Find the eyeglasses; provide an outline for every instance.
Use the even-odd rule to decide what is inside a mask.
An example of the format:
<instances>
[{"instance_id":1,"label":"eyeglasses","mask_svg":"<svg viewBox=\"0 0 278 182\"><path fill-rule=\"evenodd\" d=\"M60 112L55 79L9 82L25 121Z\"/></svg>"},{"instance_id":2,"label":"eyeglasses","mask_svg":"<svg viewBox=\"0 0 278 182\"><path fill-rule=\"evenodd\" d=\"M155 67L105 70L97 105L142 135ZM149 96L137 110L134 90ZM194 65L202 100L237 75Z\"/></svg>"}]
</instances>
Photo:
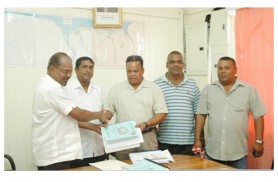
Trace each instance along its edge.
<instances>
[{"instance_id":1,"label":"eyeglasses","mask_svg":"<svg viewBox=\"0 0 278 182\"><path fill-rule=\"evenodd\" d=\"M69 75L70 74L71 76L72 72L72 71L67 70L63 70L57 67L57 66L53 66L56 68L61 72L66 75Z\"/></svg>"}]
</instances>

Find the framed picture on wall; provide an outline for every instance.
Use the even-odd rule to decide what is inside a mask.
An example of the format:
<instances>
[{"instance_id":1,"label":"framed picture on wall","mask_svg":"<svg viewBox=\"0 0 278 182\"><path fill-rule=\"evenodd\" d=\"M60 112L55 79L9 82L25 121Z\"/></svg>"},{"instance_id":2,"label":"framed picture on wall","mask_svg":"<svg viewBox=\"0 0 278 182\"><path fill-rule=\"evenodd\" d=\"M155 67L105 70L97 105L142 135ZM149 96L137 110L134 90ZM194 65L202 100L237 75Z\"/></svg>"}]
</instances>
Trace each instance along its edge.
<instances>
[{"instance_id":1,"label":"framed picture on wall","mask_svg":"<svg viewBox=\"0 0 278 182\"><path fill-rule=\"evenodd\" d=\"M121 8L109 7L98 7L93 9L93 23L95 28L121 28L122 26L122 10Z\"/></svg>"}]
</instances>

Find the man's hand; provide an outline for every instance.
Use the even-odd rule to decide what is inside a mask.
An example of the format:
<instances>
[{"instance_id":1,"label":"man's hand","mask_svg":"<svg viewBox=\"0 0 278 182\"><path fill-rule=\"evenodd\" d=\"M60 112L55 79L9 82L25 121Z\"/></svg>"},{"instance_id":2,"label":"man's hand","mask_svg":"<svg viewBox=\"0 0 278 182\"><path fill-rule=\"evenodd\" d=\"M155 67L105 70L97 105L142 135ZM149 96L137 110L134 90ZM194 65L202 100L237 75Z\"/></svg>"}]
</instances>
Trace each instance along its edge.
<instances>
[{"instance_id":1,"label":"man's hand","mask_svg":"<svg viewBox=\"0 0 278 182\"><path fill-rule=\"evenodd\" d=\"M135 125L137 126L134 126L140 128L141 132L143 132L146 128L147 130L147 124L144 122L140 123Z\"/></svg>"},{"instance_id":2,"label":"man's hand","mask_svg":"<svg viewBox=\"0 0 278 182\"><path fill-rule=\"evenodd\" d=\"M98 133L101 134L101 127L105 125L101 124L96 124L88 122L78 122L79 127L81 128L90 130Z\"/></svg>"},{"instance_id":3,"label":"man's hand","mask_svg":"<svg viewBox=\"0 0 278 182\"><path fill-rule=\"evenodd\" d=\"M97 124L93 124L94 129L92 130L98 133L99 134L101 134L101 127L104 125L100 124L99 125Z\"/></svg>"},{"instance_id":4,"label":"man's hand","mask_svg":"<svg viewBox=\"0 0 278 182\"><path fill-rule=\"evenodd\" d=\"M257 157L261 157L263 155L264 151L263 144L255 143L254 143L252 147L252 152L254 157L256 158Z\"/></svg>"},{"instance_id":5,"label":"man's hand","mask_svg":"<svg viewBox=\"0 0 278 182\"><path fill-rule=\"evenodd\" d=\"M101 112L101 115L100 120L103 124L107 124L110 120L112 118L112 114L108 111L105 110Z\"/></svg>"},{"instance_id":6,"label":"man's hand","mask_svg":"<svg viewBox=\"0 0 278 182\"><path fill-rule=\"evenodd\" d=\"M194 146L192 147L201 148L203 147L203 143L201 139L195 139Z\"/></svg>"}]
</instances>

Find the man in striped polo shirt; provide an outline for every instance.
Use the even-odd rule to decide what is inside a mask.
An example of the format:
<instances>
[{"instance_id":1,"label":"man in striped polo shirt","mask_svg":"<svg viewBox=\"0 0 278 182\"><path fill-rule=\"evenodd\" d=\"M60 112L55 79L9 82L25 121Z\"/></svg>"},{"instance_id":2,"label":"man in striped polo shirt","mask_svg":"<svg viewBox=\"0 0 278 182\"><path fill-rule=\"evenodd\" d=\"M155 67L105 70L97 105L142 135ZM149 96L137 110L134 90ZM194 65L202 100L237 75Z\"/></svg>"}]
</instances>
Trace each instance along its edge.
<instances>
[{"instance_id":1,"label":"man in striped polo shirt","mask_svg":"<svg viewBox=\"0 0 278 182\"><path fill-rule=\"evenodd\" d=\"M164 150L168 149L171 154L176 154L193 155L192 151L192 147L194 143L195 114L198 104L200 96L200 91L194 79L188 77L184 71L185 63L183 57L181 53L177 51L172 51L167 58L166 66L168 70L165 74L156 79L154 82L160 86L163 91L168 110L168 114L166 120L159 124L159 128L157 134L158 142L160 150Z\"/></svg>"}]
</instances>

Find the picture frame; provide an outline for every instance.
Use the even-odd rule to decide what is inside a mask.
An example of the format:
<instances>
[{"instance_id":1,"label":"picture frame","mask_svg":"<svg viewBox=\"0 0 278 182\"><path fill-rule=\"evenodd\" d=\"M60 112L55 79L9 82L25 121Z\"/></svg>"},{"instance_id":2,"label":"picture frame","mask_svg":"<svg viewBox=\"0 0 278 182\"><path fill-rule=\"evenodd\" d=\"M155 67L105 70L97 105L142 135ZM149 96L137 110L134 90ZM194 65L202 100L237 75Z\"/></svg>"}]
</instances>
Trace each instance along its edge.
<instances>
[{"instance_id":1,"label":"picture frame","mask_svg":"<svg viewBox=\"0 0 278 182\"><path fill-rule=\"evenodd\" d=\"M93 9L93 22L94 28L121 28L122 26L122 8L108 7L98 7Z\"/></svg>"}]
</instances>

